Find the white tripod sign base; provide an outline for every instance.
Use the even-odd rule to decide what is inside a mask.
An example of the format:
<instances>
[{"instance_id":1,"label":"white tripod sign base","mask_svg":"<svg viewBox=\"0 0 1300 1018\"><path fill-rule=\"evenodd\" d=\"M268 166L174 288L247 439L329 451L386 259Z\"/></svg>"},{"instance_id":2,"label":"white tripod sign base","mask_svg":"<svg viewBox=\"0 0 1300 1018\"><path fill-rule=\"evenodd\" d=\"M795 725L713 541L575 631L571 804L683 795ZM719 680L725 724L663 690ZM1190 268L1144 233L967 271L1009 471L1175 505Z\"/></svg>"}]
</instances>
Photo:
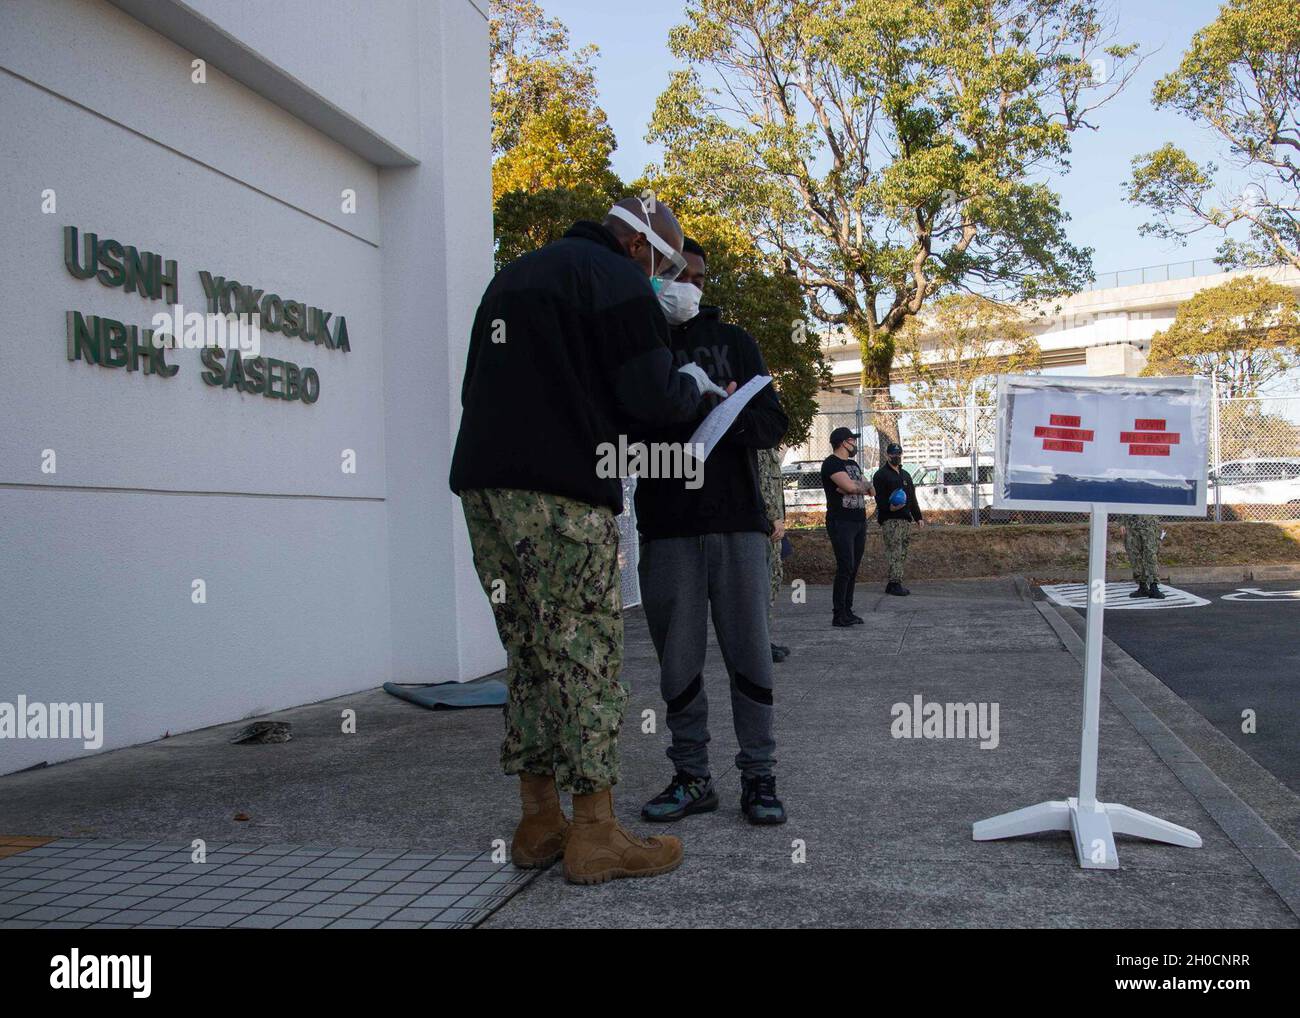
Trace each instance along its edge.
<instances>
[{"instance_id":1,"label":"white tripod sign base","mask_svg":"<svg viewBox=\"0 0 1300 1018\"><path fill-rule=\"evenodd\" d=\"M1203 842L1196 832L1121 804L1095 802L1091 809L1080 807L1078 799L1072 797L1067 800L1048 801L973 823L972 834L975 841L997 840L1051 831L1071 831L1079 866L1085 869L1118 869L1119 863L1113 834L1123 834L1183 847L1200 848Z\"/></svg>"}]
</instances>

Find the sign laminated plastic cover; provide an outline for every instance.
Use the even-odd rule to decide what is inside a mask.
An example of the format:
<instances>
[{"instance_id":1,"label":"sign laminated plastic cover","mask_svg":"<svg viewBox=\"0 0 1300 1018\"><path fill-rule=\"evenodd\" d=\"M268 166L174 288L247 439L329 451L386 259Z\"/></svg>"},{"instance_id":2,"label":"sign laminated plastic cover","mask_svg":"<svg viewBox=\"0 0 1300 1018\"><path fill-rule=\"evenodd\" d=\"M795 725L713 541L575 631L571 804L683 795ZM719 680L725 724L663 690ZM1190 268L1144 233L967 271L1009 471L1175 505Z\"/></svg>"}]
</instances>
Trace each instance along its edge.
<instances>
[{"instance_id":1,"label":"sign laminated plastic cover","mask_svg":"<svg viewBox=\"0 0 1300 1018\"><path fill-rule=\"evenodd\" d=\"M1188 377L1095 379L1058 376L1002 376L998 387L998 440L995 463L994 508L1089 512L1097 504L1111 512L1198 516L1205 514L1208 462L1207 445L1210 411L1210 386L1206 380Z\"/></svg>"}]
</instances>

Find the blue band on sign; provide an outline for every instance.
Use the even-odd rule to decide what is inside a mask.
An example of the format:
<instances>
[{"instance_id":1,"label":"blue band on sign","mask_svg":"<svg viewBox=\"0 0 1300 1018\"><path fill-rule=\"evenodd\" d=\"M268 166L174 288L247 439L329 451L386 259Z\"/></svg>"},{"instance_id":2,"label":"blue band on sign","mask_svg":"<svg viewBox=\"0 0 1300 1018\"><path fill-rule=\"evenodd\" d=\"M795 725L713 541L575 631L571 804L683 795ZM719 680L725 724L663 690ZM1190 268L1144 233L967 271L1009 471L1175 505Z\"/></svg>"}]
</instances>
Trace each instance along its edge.
<instances>
[{"instance_id":1,"label":"blue band on sign","mask_svg":"<svg viewBox=\"0 0 1300 1018\"><path fill-rule=\"evenodd\" d=\"M1170 505L1196 506L1198 499L1197 482L1189 481L1172 484L1158 484L1129 480L1096 481L1068 476L1058 476L1048 483L1011 482L1006 486L1008 495L1011 499L1059 502Z\"/></svg>"}]
</instances>

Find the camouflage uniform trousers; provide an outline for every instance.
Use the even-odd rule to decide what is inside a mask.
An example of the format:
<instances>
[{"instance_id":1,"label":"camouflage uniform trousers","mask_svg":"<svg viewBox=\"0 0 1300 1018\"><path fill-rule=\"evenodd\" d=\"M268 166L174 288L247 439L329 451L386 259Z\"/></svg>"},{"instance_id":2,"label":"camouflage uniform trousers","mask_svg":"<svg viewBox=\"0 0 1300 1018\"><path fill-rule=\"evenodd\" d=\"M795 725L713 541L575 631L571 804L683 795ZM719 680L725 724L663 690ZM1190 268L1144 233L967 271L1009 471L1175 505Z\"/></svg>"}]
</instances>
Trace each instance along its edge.
<instances>
[{"instance_id":1,"label":"camouflage uniform trousers","mask_svg":"<svg viewBox=\"0 0 1300 1018\"><path fill-rule=\"evenodd\" d=\"M498 632L507 652L508 690L501 760L504 773L555 774L559 788L578 794L591 794L617 784L619 769L617 741L629 694L620 677L623 649L623 618L617 558L619 530L612 510L561 496L522 490L488 489L461 493L477 574L491 602Z\"/></svg>"},{"instance_id":2,"label":"camouflage uniform trousers","mask_svg":"<svg viewBox=\"0 0 1300 1018\"><path fill-rule=\"evenodd\" d=\"M1126 551L1132 567L1134 580L1140 585L1149 585L1157 581L1158 551L1160 536L1160 522L1157 517L1149 515L1125 515L1120 517L1119 521L1126 529L1124 541Z\"/></svg>"},{"instance_id":3,"label":"camouflage uniform trousers","mask_svg":"<svg viewBox=\"0 0 1300 1018\"><path fill-rule=\"evenodd\" d=\"M768 560L770 576L770 592L768 612L769 633L772 632L773 613L776 600L781 590L783 583L783 563L781 557L782 542L778 540L774 542L769 540L768 545Z\"/></svg>"},{"instance_id":4,"label":"camouflage uniform trousers","mask_svg":"<svg viewBox=\"0 0 1300 1018\"><path fill-rule=\"evenodd\" d=\"M757 450L758 479L765 515L772 524L785 520L784 494L784 485L781 469L781 457L778 449ZM769 632L771 634L775 602L783 582L783 564L781 558L781 541L769 542L768 559L771 581L768 615Z\"/></svg>"},{"instance_id":5,"label":"camouflage uniform trousers","mask_svg":"<svg viewBox=\"0 0 1300 1018\"><path fill-rule=\"evenodd\" d=\"M902 582L904 575L904 568L911 536L912 524L911 520L887 519L882 524L882 532L885 558L888 568L889 582Z\"/></svg>"}]
</instances>

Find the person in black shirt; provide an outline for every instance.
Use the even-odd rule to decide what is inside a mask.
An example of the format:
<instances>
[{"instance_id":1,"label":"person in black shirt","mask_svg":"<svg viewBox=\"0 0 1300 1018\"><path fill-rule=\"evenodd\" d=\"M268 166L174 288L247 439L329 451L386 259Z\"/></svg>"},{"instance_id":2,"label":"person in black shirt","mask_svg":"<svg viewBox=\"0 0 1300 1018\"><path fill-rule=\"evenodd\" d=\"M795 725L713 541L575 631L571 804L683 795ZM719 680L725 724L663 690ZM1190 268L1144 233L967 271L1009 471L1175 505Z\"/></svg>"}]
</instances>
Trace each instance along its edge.
<instances>
[{"instance_id":1,"label":"person in black shirt","mask_svg":"<svg viewBox=\"0 0 1300 1018\"><path fill-rule=\"evenodd\" d=\"M858 448L858 433L846 427L840 427L831 432L830 441L834 451L822 462L821 475L827 501L826 528L836 559L836 572L833 589L833 625L839 627L861 624L864 620L852 612L856 576L865 546L866 522L865 499L874 492L854 458Z\"/></svg>"},{"instance_id":2,"label":"person in black shirt","mask_svg":"<svg viewBox=\"0 0 1300 1018\"><path fill-rule=\"evenodd\" d=\"M919 527L924 525L911 474L901 467L902 449L897 443L889 443L886 452L887 461L873 476L877 509L877 519L881 526L890 578L884 592L898 596L906 596L911 592L901 585L913 520ZM903 498L895 500L893 496L899 491L904 492Z\"/></svg>"},{"instance_id":3,"label":"person in black shirt","mask_svg":"<svg viewBox=\"0 0 1300 1018\"><path fill-rule=\"evenodd\" d=\"M768 383L745 406L704 464L702 484L692 485L677 477L639 477L635 497L637 527L641 535L639 574L644 615L659 659L674 774L666 789L643 806L642 818L654 822L670 822L717 809L720 800L710 774L708 706L703 677L710 614L729 679L733 720L739 751L734 760L741 777L741 810L753 824L784 824L787 813L776 792L772 659L767 617L770 586L768 547L772 528L760 492L756 451L778 447L789 423L774 388ZM706 273L705 252L688 238L682 247L687 266L682 278L661 290L659 298L672 329L668 346L678 366L698 366L719 389L769 374L756 341L741 327L723 321L719 307L700 304ZM693 424L656 428L653 440L681 444L690 440Z\"/></svg>"}]
</instances>

